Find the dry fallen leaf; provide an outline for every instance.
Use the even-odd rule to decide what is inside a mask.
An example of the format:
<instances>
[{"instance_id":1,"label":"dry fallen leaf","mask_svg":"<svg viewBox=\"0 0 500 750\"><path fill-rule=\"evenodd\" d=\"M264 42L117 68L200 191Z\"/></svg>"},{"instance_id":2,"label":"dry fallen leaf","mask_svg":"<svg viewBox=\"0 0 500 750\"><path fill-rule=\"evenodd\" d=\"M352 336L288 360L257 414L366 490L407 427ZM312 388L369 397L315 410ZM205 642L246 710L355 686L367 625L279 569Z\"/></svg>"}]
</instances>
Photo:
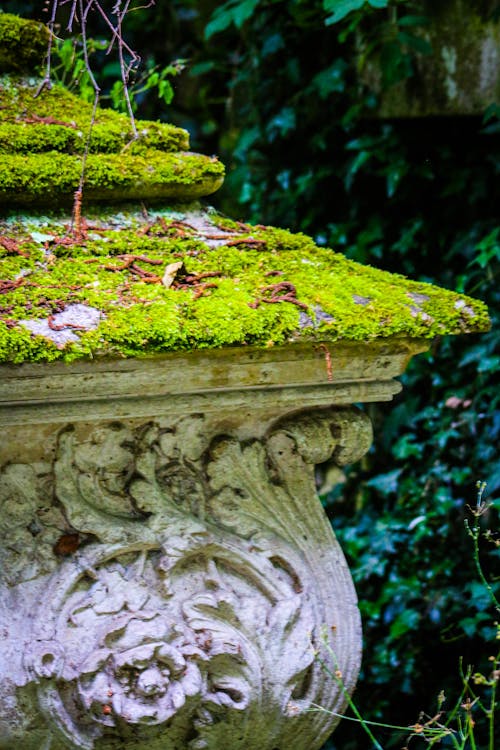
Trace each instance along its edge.
<instances>
[{"instance_id":1,"label":"dry fallen leaf","mask_svg":"<svg viewBox=\"0 0 500 750\"><path fill-rule=\"evenodd\" d=\"M162 283L167 290L172 284L178 271L182 268L183 264L182 260L170 264L166 266L164 274L162 278Z\"/></svg>"}]
</instances>

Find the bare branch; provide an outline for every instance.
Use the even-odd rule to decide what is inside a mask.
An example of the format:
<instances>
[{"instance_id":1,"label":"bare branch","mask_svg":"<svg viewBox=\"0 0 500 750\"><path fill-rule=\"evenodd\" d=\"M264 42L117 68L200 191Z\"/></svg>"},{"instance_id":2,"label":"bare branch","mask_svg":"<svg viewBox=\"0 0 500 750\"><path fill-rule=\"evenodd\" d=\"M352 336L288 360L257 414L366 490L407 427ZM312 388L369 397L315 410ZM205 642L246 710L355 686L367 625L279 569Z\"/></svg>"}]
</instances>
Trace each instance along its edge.
<instances>
[{"instance_id":1,"label":"bare branch","mask_svg":"<svg viewBox=\"0 0 500 750\"><path fill-rule=\"evenodd\" d=\"M72 34L78 25L81 35L85 70L94 92L93 106L82 162L82 166L79 184L74 196L72 231L79 240L83 237L82 203L86 164L90 148L91 138L101 91L93 71L89 57L88 20L92 13L99 14L111 32L111 37L105 54L109 54L116 44L124 98L131 125L134 141L139 137L135 120L129 89L130 76L142 59L126 42L123 36L123 23L127 13L143 8L149 8L155 4L155 0L148 0L144 4L131 7L131 0L116 0L111 11L107 11L98 0L52 0L51 16L48 26L50 32L49 37L45 75L38 88L35 96L39 95L44 88L51 88L51 70L54 29L59 8L69 5L69 15L66 30ZM116 16L116 22L110 16Z\"/></svg>"},{"instance_id":2,"label":"bare branch","mask_svg":"<svg viewBox=\"0 0 500 750\"><path fill-rule=\"evenodd\" d=\"M34 98L37 98L45 87L50 90L52 85L51 80L51 70L52 48L55 21L58 7L58 0L53 0L51 17L48 23L49 35L47 54L45 75L36 92Z\"/></svg>"},{"instance_id":3,"label":"bare branch","mask_svg":"<svg viewBox=\"0 0 500 750\"><path fill-rule=\"evenodd\" d=\"M105 12L100 3L95 0L94 5L101 15L103 19L113 33L113 35L108 48L106 54L111 50L114 44L115 39L117 36L117 31ZM123 45L124 50L133 58L140 59L138 55L130 48L123 38L118 42Z\"/></svg>"}]
</instances>

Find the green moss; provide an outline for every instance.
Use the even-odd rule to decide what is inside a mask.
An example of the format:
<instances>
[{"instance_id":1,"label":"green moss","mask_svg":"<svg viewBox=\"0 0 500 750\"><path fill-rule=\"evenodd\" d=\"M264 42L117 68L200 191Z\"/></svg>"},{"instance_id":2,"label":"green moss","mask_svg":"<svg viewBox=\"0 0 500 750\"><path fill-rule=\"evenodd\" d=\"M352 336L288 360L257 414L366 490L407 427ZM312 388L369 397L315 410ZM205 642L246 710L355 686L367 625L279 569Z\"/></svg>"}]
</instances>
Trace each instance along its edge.
<instances>
[{"instance_id":1,"label":"green moss","mask_svg":"<svg viewBox=\"0 0 500 750\"><path fill-rule=\"evenodd\" d=\"M217 159L189 152L189 136L186 131L167 123L136 121L137 138L129 116L97 107L92 128L93 107L59 85L40 87L40 80L10 75L0 78L0 200L8 205L71 203L80 181L82 161L90 134L85 173L84 200L176 199L188 200L213 193L223 182L224 167Z\"/></svg>"},{"instance_id":2,"label":"green moss","mask_svg":"<svg viewBox=\"0 0 500 750\"><path fill-rule=\"evenodd\" d=\"M98 154L90 154L86 163L84 191L86 200L158 199L163 198L190 199L212 193L222 184L224 172L224 166L215 159L198 154L186 153L167 154L152 150L140 155L129 155L125 158L120 154L109 154L105 160ZM53 152L24 156L20 154L3 155L0 173L0 198L3 202L17 204L44 203L56 200L59 204L73 202L73 195L79 184L82 162L80 157Z\"/></svg>"},{"instance_id":3,"label":"green moss","mask_svg":"<svg viewBox=\"0 0 500 750\"><path fill-rule=\"evenodd\" d=\"M356 264L330 250L317 247L309 237L277 229L234 222L200 207L176 206L147 215L132 206L91 212L89 201L190 199L212 193L222 183L224 168L215 158L189 153L187 132L164 123L136 122L140 137L134 141L130 119L110 110L97 109L85 170L84 219L77 238L72 234L70 216L7 216L0 224L0 362L69 360L101 356L136 356L158 352L251 344L265 346L292 340L338 341L398 337L431 338L438 334L487 330L490 321L483 304L451 292ZM6 77L0 80L0 201L5 205L71 203L79 181L92 107L60 87L45 88L35 97L40 81ZM77 307L84 325L55 317ZM164 273L174 263L178 264L173 283L163 282Z\"/></svg>"},{"instance_id":4,"label":"green moss","mask_svg":"<svg viewBox=\"0 0 500 750\"><path fill-rule=\"evenodd\" d=\"M0 201L11 205L70 203L79 184L92 107L61 87L46 88L36 97L37 83L5 76L0 82ZM85 173L84 200L165 199L191 199L214 192L223 182L224 166L215 158L188 152L189 140L187 131L168 124L137 120L138 137L135 141L129 117L110 110L98 109L93 127Z\"/></svg>"},{"instance_id":5,"label":"green moss","mask_svg":"<svg viewBox=\"0 0 500 750\"><path fill-rule=\"evenodd\" d=\"M93 107L61 86L55 85L50 89L45 88L36 96L40 81L30 81L22 78L4 77L0 82L0 152L7 153L18 152L23 153L53 151L69 153L82 153L86 143ZM131 143L134 136L130 120L127 116L111 110L99 108L91 134L90 149L92 153L117 153L127 146L133 154L149 149L171 152L189 150L189 136L186 130L169 124L142 120L137 122L139 138L135 143Z\"/></svg>"},{"instance_id":6,"label":"green moss","mask_svg":"<svg viewBox=\"0 0 500 750\"><path fill-rule=\"evenodd\" d=\"M7 72L35 72L40 68L48 47L49 33L47 27L42 23L26 19L0 11L0 73Z\"/></svg>"},{"instance_id":7,"label":"green moss","mask_svg":"<svg viewBox=\"0 0 500 750\"><path fill-rule=\"evenodd\" d=\"M89 148L90 153L115 153L127 146L130 154L139 154L153 148L165 152L175 152L189 149L188 135L183 130L167 124L147 123L141 120L141 129L138 140L132 142L133 135L129 123L126 129L123 123L98 123L92 130ZM42 123L28 124L22 121L18 123L0 122L0 153L20 153L25 154L55 151L71 154L83 154L86 145L87 133L73 126L54 123Z\"/></svg>"},{"instance_id":8,"label":"green moss","mask_svg":"<svg viewBox=\"0 0 500 750\"><path fill-rule=\"evenodd\" d=\"M2 318L7 322L0 330L0 361L50 361L61 357L67 360L105 355L136 356L158 352L251 344L265 346L292 340L338 341L397 337L432 338L438 334L487 330L489 321L485 305L462 295L349 261L344 256L316 246L309 237L269 227L252 227L224 220L215 213L183 205L174 210L161 210L146 219L141 212L121 207L118 213L88 213L88 237L80 242L62 241L68 216L54 219L14 216L0 224L0 235L18 238L17 251L5 252L1 275L6 290L0 299ZM101 320L94 330L78 331L78 340L59 348L47 338L30 334L19 320L42 320L77 302L101 311ZM166 267L181 260L183 264L169 289L160 282ZM22 280L12 290L5 282Z\"/></svg>"}]
</instances>

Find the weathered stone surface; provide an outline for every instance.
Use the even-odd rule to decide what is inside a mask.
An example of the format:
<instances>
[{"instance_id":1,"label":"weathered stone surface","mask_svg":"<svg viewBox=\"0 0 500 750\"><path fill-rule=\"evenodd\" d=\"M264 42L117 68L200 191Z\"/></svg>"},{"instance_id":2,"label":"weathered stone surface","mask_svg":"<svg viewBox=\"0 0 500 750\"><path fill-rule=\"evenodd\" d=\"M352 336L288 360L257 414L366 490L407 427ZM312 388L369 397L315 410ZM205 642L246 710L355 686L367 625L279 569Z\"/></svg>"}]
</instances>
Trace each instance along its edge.
<instances>
[{"instance_id":1,"label":"weathered stone surface","mask_svg":"<svg viewBox=\"0 0 500 750\"><path fill-rule=\"evenodd\" d=\"M338 685L323 672L318 656L324 655L323 630L335 654L347 689L352 691L359 667L362 636L354 589L342 554L315 493L315 466L328 460L338 467L359 459L371 445L371 425L364 414L348 405L353 401L389 399L400 389L395 378L426 342L401 340L394 342L340 343L327 349L310 344L276 348L193 352L139 360L2 367L2 448L0 453L1 623L4 640L0 676L0 745L4 749L123 748L201 749L315 750L339 721L334 715L308 711L314 702L341 714L346 701Z\"/></svg>"},{"instance_id":2,"label":"weathered stone surface","mask_svg":"<svg viewBox=\"0 0 500 750\"><path fill-rule=\"evenodd\" d=\"M345 342L320 346L310 343L260 349L251 347L180 353L139 359L91 361L68 364L5 366L0 367L0 425L15 429L9 441L14 446L17 425L28 425L104 419L146 417L152 414L175 415L196 412L225 415L221 425L245 421L255 430L269 418L277 418L282 412L294 407L342 405L363 402L390 400L402 387L395 377L402 373L412 356L427 349L428 341L398 338L367 343ZM7 444L2 448L5 456L9 450ZM9 457L15 458L17 447Z\"/></svg>"},{"instance_id":3,"label":"weathered stone surface","mask_svg":"<svg viewBox=\"0 0 500 750\"><path fill-rule=\"evenodd\" d=\"M307 711L313 702L339 712L346 702L337 685L326 678L316 656L324 650L321 632L325 626L348 690L353 688L360 660L360 627L356 598L346 564L315 494L314 465L331 458L339 465L358 459L371 445L371 427L366 417L355 409L338 407L320 411L305 411L266 421L255 436L243 413L170 417L44 426L23 456L13 456L8 444L0 477L2 552L1 580L3 649L0 684L1 748L113 748L266 749L291 747L307 750L320 746L337 721L335 717Z\"/></svg>"},{"instance_id":4,"label":"weathered stone surface","mask_svg":"<svg viewBox=\"0 0 500 750\"><path fill-rule=\"evenodd\" d=\"M466 0L448 0L438 3L428 0L422 4L422 13L426 18L426 23L416 29L415 34L429 45L429 54L414 54L415 71L411 78L383 89L380 60L369 57L362 70L361 78L372 90L379 92L380 102L375 111L377 116L387 118L458 115L482 115L486 109L500 99L500 20L493 14L498 3L488 0L478 3L471 3Z\"/></svg>"}]
</instances>

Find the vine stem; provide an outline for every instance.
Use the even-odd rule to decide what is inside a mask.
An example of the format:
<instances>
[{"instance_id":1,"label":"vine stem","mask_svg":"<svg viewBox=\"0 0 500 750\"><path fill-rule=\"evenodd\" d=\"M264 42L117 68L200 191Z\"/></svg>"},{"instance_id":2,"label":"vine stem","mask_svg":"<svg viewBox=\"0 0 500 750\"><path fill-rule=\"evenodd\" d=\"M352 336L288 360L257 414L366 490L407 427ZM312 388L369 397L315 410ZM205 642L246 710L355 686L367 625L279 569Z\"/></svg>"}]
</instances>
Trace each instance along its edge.
<instances>
[{"instance_id":1,"label":"vine stem","mask_svg":"<svg viewBox=\"0 0 500 750\"><path fill-rule=\"evenodd\" d=\"M359 721L363 729L371 741L375 750L384 750L372 732L369 726L360 713L347 690L343 681L336 656L332 649L327 642L325 637L325 645L333 661L335 672L333 673L327 664L320 658L320 663L322 667L327 673L338 685L349 707L355 715L357 721Z\"/></svg>"}]
</instances>

